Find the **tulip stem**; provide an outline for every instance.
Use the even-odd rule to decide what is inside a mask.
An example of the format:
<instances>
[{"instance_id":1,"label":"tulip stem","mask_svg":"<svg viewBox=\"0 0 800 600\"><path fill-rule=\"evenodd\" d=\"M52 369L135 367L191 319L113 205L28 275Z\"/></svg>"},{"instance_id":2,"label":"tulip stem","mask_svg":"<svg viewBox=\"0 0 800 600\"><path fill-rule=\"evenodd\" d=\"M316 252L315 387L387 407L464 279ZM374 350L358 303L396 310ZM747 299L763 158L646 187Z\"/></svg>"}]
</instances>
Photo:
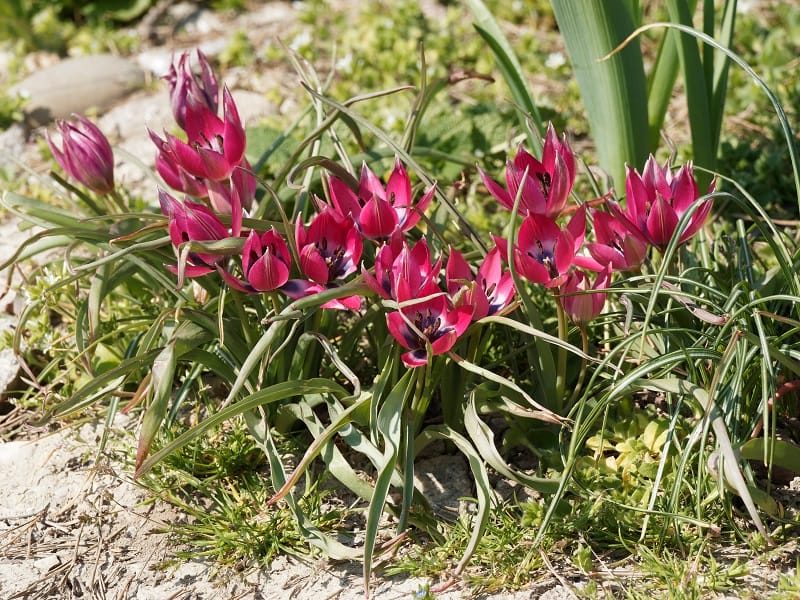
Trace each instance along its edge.
<instances>
[{"instance_id":1,"label":"tulip stem","mask_svg":"<svg viewBox=\"0 0 800 600\"><path fill-rule=\"evenodd\" d=\"M581 392L585 379L587 371L587 362L585 358L581 358L581 368L577 382L574 390L570 397L567 408L571 408L579 396ZM589 347L589 341L586 326L580 323L579 327L582 340L582 349L584 356L588 355Z\"/></svg>"},{"instance_id":2,"label":"tulip stem","mask_svg":"<svg viewBox=\"0 0 800 600\"><path fill-rule=\"evenodd\" d=\"M114 202L114 203L121 213L124 213L128 211L126 204L122 196L117 189L112 189L108 194Z\"/></svg>"},{"instance_id":3,"label":"tulip stem","mask_svg":"<svg viewBox=\"0 0 800 600\"><path fill-rule=\"evenodd\" d=\"M559 345L558 352L556 378L556 412L561 415L564 405L564 397L566 382L567 350L563 347ZM558 297L556 297L557 318L558 328L558 337L565 342L568 341L568 332L567 315Z\"/></svg>"}]
</instances>

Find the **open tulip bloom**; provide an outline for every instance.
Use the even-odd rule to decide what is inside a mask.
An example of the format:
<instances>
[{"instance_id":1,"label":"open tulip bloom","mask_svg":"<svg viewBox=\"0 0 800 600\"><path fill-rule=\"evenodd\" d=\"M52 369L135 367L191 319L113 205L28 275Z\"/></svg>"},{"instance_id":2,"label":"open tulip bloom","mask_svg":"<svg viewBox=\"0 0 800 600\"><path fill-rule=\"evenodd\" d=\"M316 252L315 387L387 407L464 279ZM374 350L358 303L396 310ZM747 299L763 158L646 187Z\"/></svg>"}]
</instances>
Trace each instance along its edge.
<instances>
[{"instance_id":1,"label":"open tulip bloom","mask_svg":"<svg viewBox=\"0 0 800 600\"><path fill-rule=\"evenodd\" d=\"M408 289L421 289L427 282L438 278L441 267L441 259L432 265L428 244L425 239L421 239L412 246L395 238L395 240L382 246L376 255L374 275L362 266L362 272L366 285L384 299L397 299L397 290L399 281L403 281Z\"/></svg>"},{"instance_id":2,"label":"open tulip bloom","mask_svg":"<svg viewBox=\"0 0 800 600\"><path fill-rule=\"evenodd\" d=\"M647 245L640 237L631 233L621 220L607 213L600 211L593 211L593 230L597 241L585 244L591 256L597 261L598 265L610 265L613 271L638 271L646 257Z\"/></svg>"},{"instance_id":3,"label":"open tulip bloom","mask_svg":"<svg viewBox=\"0 0 800 600\"><path fill-rule=\"evenodd\" d=\"M542 160L538 160L520 145L514 159L506 162L506 189L479 168L479 172L484 183L493 197L509 210L513 210L515 199L522 188L519 207L519 212L524 216L532 214L544 215L551 219L555 219L561 215L565 208L575 180L575 162L574 155L564 135L560 141L551 123L548 128L543 147Z\"/></svg>"},{"instance_id":4,"label":"open tulip bloom","mask_svg":"<svg viewBox=\"0 0 800 600\"><path fill-rule=\"evenodd\" d=\"M193 100L192 96L188 96L185 128L188 139L186 143L170 133L165 133L167 143L178 165L190 174L201 179L217 181L224 180L230 177L234 169L242 164L246 142L245 130L230 92L224 87L223 92L224 119L221 119L204 104Z\"/></svg>"},{"instance_id":5,"label":"open tulip bloom","mask_svg":"<svg viewBox=\"0 0 800 600\"><path fill-rule=\"evenodd\" d=\"M351 218L342 215L333 208L326 208L314 218L306 229L299 217L296 224L295 235L300 261L300 269L307 279L290 279L283 288L284 293L293 298L301 298L338 285L356 270L361 257L363 246L362 238ZM362 301L357 295L325 303L323 308L359 309Z\"/></svg>"},{"instance_id":6,"label":"open tulip bloom","mask_svg":"<svg viewBox=\"0 0 800 600\"><path fill-rule=\"evenodd\" d=\"M241 256L242 270L245 281L237 279L225 270L218 266L220 274L226 282L235 289L249 293L267 292L277 290L287 282L289 278L291 265L291 257L289 249L284 239L273 228L259 235L257 231L251 231L245 243Z\"/></svg>"},{"instance_id":7,"label":"open tulip bloom","mask_svg":"<svg viewBox=\"0 0 800 600\"><path fill-rule=\"evenodd\" d=\"M690 205L700 197L694 176L691 162L684 165L674 174L670 171L669 162L660 167L651 154L641 175L634 169L627 167L626 190L626 210L621 209L617 202L609 201L610 211L630 233L663 252L675 232L679 221ZM712 207L711 199L705 201L694 211L686 228L680 235L679 243L683 243L697 233L705 222Z\"/></svg>"},{"instance_id":8,"label":"open tulip bloom","mask_svg":"<svg viewBox=\"0 0 800 600\"><path fill-rule=\"evenodd\" d=\"M56 125L61 135L61 148L58 147L47 132L46 137L48 145L55 159L68 176L98 194L106 194L114 190L114 158L110 144L99 128L86 117L79 115L73 115L75 122L59 120Z\"/></svg>"},{"instance_id":9,"label":"open tulip bloom","mask_svg":"<svg viewBox=\"0 0 800 600\"><path fill-rule=\"evenodd\" d=\"M530 282L542 284L549 288L559 286L564 280L571 266L586 261L577 254L581 249L585 237L586 217L585 206L581 206L575 213L566 227L560 227L554 220L540 214L530 214L523 220L518 233L517 242L513 249L513 260L518 273ZM507 240L495 237L495 241L503 256L507 258Z\"/></svg>"},{"instance_id":10,"label":"open tulip bloom","mask_svg":"<svg viewBox=\"0 0 800 600\"><path fill-rule=\"evenodd\" d=\"M337 177L330 177L329 190L332 204L342 214L351 216L365 237L371 239L389 239L396 231L407 232L416 225L432 200L435 192L435 185L427 190L416 204L413 199L412 188L407 171L398 159L385 187L378 177L366 164L362 165L358 194Z\"/></svg>"},{"instance_id":11,"label":"open tulip bloom","mask_svg":"<svg viewBox=\"0 0 800 600\"><path fill-rule=\"evenodd\" d=\"M473 307L467 305L451 308L447 295L432 281L428 281L422 289L416 290L405 281L401 279L398 284L398 296L399 310L386 315L389 332L403 347L409 350L400 356L405 366L413 368L425 365L429 359L429 348L432 355L438 355L449 351L471 323Z\"/></svg>"},{"instance_id":12,"label":"open tulip bloom","mask_svg":"<svg viewBox=\"0 0 800 600\"><path fill-rule=\"evenodd\" d=\"M449 293L454 300L456 306L473 306L472 320L476 321L485 317L497 314L509 305L514 295L515 290L511 273L502 269L502 261L500 249L496 247L490 250L487 254L477 272L477 276L472 276L472 269L461 253L456 250L451 249L446 268L446 275Z\"/></svg>"}]
</instances>

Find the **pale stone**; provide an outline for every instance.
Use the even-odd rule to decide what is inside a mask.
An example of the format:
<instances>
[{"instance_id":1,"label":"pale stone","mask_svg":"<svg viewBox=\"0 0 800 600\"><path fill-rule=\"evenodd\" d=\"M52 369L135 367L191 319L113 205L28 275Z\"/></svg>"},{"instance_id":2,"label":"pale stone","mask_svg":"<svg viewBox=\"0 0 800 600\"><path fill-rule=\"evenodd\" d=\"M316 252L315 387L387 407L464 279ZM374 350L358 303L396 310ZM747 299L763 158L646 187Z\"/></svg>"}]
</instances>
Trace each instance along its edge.
<instances>
[{"instance_id":1,"label":"pale stone","mask_svg":"<svg viewBox=\"0 0 800 600\"><path fill-rule=\"evenodd\" d=\"M24 107L27 124L34 127L44 125L55 119L68 118L74 113L84 114L91 109L103 112L133 91L143 86L145 82L145 75L141 68L131 61L111 55L91 55L64 60L52 66L37 71L9 90L9 94L17 94L28 100Z\"/></svg>"}]
</instances>

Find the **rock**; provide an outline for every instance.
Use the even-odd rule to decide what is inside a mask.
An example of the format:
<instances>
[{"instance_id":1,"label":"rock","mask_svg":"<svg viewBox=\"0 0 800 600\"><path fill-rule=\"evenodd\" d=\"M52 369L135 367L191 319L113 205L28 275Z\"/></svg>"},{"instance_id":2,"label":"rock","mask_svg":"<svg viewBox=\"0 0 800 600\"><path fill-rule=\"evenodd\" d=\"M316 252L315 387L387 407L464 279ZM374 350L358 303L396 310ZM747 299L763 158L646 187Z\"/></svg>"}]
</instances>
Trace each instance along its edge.
<instances>
[{"instance_id":1,"label":"rock","mask_svg":"<svg viewBox=\"0 0 800 600\"><path fill-rule=\"evenodd\" d=\"M435 506L459 513L461 506L460 498L475 496L472 487L472 478L463 455L444 455L417 461L414 468L415 483L429 501Z\"/></svg>"},{"instance_id":2,"label":"rock","mask_svg":"<svg viewBox=\"0 0 800 600\"><path fill-rule=\"evenodd\" d=\"M10 384L16 379L19 369L19 364L11 348L5 348L0 351L0 397L4 394Z\"/></svg>"},{"instance_id":3,"label":"rock","mask_svg":"<svg viewBox=\"0 0 800 600\"><path fill-rule=\"evenodd\" d=\"M33 562L33 566L40 571L44 573L48 572L56 567L61 564L60 560L58 556L54 554L43 557Z\"/></svg>"},{"instance_id":4,"label":"rock","mask_svg":"<svg viewBox=\"0 0 800 600\"><path fill-rule=\"evenodd\" d=\"M13 123L4 131L0 133L0 164L6 165L11 163L16 158L21 157L26 148L27 140L26 132L24 126L18 123Z\"/></svg>"},{"instance_id":5,"label":"rock","mask_svg":"<svg viewBox=\"0 0 800 600\"><path fill-rule=\"evenodd\" d=\"M102 112L133 91L143 86L145 82L145 75L141 68L131 61L111 55L91 55L64 60L50 67L37 71L9 90L9 94L18 94L29 100L24 107L27 125L34 127L45 125L55 119L69 117L73 113L83 114L92 108Z\"/></svg>"},{"instance_id":6,"label":"rock","mask_svg":"<svg viewBox=\"0 0 800 600\"><path fill-rule=\"evenodd\" d=\"M246 125L254 125L264 118L278 114L278 107L272 102L267 99L264 94L247 90L239 89L235 89L230 92L236 104L236 106L241 118Z\"/></svg>"}]
</instances>

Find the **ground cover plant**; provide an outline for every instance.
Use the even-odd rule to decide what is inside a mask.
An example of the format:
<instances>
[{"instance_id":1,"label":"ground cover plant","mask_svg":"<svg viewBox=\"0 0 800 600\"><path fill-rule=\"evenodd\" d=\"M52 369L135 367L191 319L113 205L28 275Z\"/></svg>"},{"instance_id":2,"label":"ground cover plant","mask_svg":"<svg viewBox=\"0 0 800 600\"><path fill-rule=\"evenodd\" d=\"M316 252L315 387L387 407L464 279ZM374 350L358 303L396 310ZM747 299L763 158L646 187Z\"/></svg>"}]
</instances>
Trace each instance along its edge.
<instances>
[{"instance_id":1,"label":"ground cover plant","mask_svg":"<svg viewBox=\"0 0 800 600\"><path fill-rule=\"evenodd\" d=\"M290 48L285 49L302 82L308 109L285 133L250 135L240 120L235 100L201 52L177 56L164 90L175 116L175 129L150 132L162 186L149 198L133 197L114 183L113 150L100 130L83 115L59 124L48 140L63 191L51 202L7 191L2 203L29 223L45 227L12 258L17 263L58 247L64 257L28 272L27 303L11 343L25 360L35 393L48 395L49 417L101 410L110 421L118 410L142 415L131 466L137 477L196 516L185 541L223 561L270 560L278 551L309 552L363 561L365 589L379 559L387 570L441 575L439 589L463 577L485 590L525 585L525 573L543 569L555 547L579 570L633 555L658 578L631 596L691 583L686 556L707 575L707 590L729 590L745 573L739 564L720 568L709 550L712 536L765 548L797 535L794 515L785 513L774 492L777 478L798 470L796 418L798 261L796 233L776 224L737 174L716 169L729 59L737 3L726 3L717 28L709 5L703 31L687 30L694 5L668 2L672 25L660 28L673 57L656 60L648 89L638 43L643 16L627 3L592 3L615 14L572 15L569 2L552 6L574 63L569 37L622 22L628 29L594 36L592 61L578 81L586 107L611 106L631 122L588 120L602 170L585 168L558 119L544 121L516 54L489 7L468 2L481 41L491 49L516 106L500 106L471 131L498 133L499 155L481 161L476 148L433 135L446 92L486 80L486 73L468 67L441 71L425 47L412 47L417 77L339 97L334 76L326 80ZM461 453L469 465L475 495L469 510L445 520L414 485L414 462L431 453ZM665 100L680 65L708 76L685 87L692 114L691 146L665 158L657 143ZM766 85L757 89L774 105L784 155L796 169L795 137L777 99ZM528 491L527 501L499 502L494 483L498 477ZM384 121L373 113L396 102L408 116ZM638 90L627 100L602 95L630 85ZM200 510L191 498L200 492L210 500ZM608 67L615 75L611 86L597 74ZM743 64L737 67L758 86L761 80Z\"/></svg>"}]
</instances>

